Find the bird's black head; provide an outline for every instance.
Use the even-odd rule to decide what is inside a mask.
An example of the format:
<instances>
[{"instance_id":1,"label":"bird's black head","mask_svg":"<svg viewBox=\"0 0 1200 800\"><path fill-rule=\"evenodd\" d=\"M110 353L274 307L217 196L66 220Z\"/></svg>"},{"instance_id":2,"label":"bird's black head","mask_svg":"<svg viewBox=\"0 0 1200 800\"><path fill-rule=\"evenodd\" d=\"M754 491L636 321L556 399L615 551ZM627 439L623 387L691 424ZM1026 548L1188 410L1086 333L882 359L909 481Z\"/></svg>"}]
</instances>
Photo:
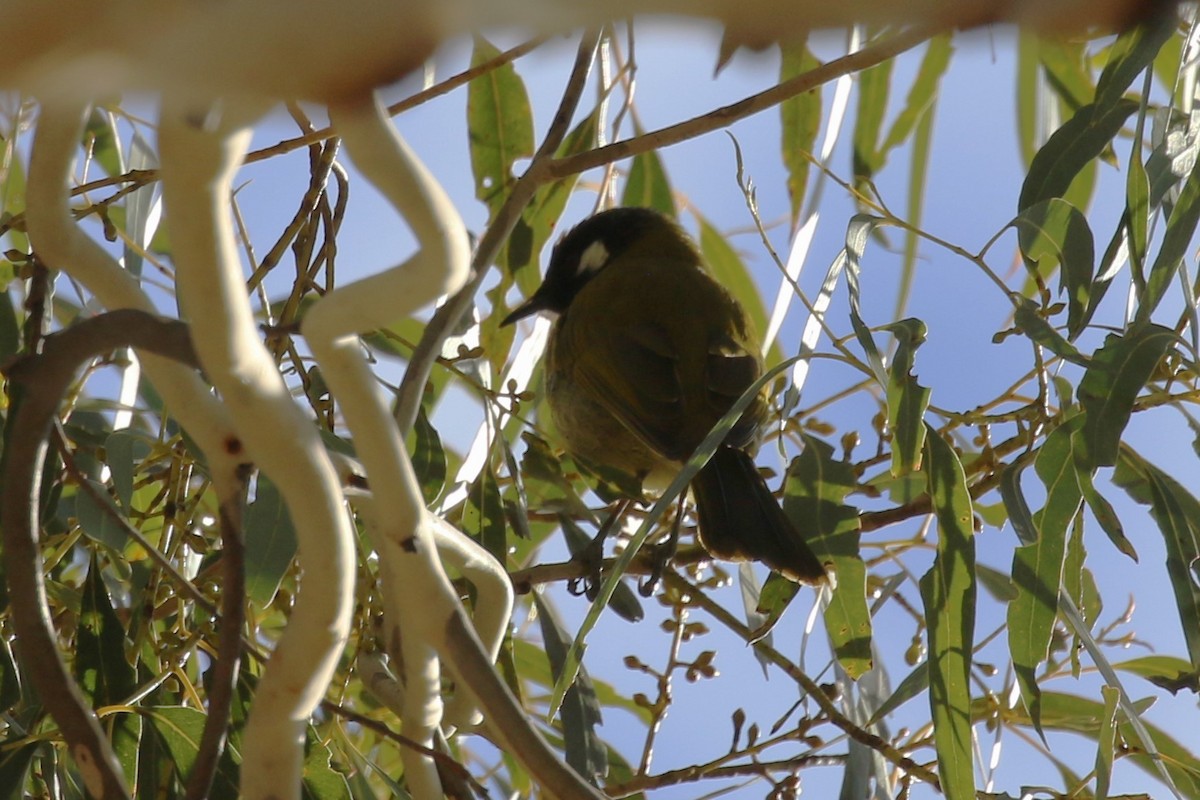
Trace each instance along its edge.
<instances>
[{"instance_id":1,"label":"bird's black head","mask_svg":"<svg viewBox=\"0 0 1200 800\"><path fill-rule=\"evenodd\" d=\"M554 247L544 282L528 300L509 314L502 322L503 326L541 311L562 314L584 285L633 244L646 236L658 234L673 237L684 235L675 222L668 217L652 209L630 207L603 211L581 222L564 235Z\"/></svg>"}]
</instances>

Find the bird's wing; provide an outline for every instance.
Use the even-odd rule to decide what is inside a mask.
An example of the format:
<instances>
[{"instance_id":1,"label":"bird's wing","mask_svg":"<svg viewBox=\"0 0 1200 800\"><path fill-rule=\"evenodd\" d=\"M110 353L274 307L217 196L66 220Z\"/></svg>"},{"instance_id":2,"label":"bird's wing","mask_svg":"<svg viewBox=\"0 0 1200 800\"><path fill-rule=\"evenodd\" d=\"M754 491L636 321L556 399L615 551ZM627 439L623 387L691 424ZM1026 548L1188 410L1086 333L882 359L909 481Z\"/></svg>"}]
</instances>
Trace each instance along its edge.
<instances>
[{"instance_id":1,"label":"bird's wing","mask_svg":"<svg viewBox=\"0 0 1200 800\"><path fill-rule=\"evenodd\" d=\"M628 325L615 325L578 317L569 328L576 334L568 347L574 361L569 373L617 419L651 449L669 459L678 461L686 458L697 443L681 441L684 419L684 395L680 379L678 354L671 349L669 337L654 321L643 319ZM571 314L585 310L572 308Z\"/></svg>"}]
</instances>

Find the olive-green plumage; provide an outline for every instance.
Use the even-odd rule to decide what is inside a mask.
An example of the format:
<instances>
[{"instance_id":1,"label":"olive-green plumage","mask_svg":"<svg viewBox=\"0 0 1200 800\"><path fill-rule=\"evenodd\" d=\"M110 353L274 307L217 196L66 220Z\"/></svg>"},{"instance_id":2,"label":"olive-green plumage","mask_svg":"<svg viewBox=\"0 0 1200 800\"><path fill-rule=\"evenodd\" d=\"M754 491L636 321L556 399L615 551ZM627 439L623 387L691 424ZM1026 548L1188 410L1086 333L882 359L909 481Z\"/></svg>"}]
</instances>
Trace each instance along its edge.
<instances>
[{"instance_id":1,"label":"olive-green plumage","mask_svg":"<svg viewBox=\"0 0 1200 800\"><path fill-rule=\"evenodd\" d=\"M739 302L706 272L700 254L688 236L674 221L649 209L627 208L598 213L569 232L554 249L544 283L530 299L506 318L503 325L538 311L558 313L548 346L545 367L547 399L554 421L569 451L586 459L640 476L650 488L662 490L718 421L762 373L759 339ZM693 481L702 544L715 558L758 560L794 580L811 583L825 579L825 570L776 502L748 453L768 409L765 395L752 402L711 459Z\"/></svg>"}]
</instances>

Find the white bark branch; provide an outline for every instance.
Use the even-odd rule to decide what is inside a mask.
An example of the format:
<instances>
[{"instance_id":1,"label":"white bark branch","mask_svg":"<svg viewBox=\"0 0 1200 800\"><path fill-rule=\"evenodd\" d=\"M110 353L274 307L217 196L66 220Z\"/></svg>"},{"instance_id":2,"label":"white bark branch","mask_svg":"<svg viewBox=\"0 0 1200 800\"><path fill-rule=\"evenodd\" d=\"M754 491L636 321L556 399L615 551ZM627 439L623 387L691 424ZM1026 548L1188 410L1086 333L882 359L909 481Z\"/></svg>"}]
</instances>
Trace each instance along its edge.
<instances>
[{"instance_id":1,"label":"white bark branch","mask_svg":"<svg viewBox=\"0 0 1200 800\"><path fill-rule=\"evenodd\" d=\"M344 510L338 479L312 421L300 411L258 335L251 312L229 214L230 183L249 141L249 131L229 106L217 110L226 116L201 122L180 106L167 106L161 114L159 136L165 202L169 213L179 298L193 329L197 354L237 424L237 446L276 482L287 503L295 526L304 575L287 627L263 673L243 739L242 793L245 798L299 798L305 726L329 683L349 633L355 572L353 533Z\"/></svg>"}]
</instances>

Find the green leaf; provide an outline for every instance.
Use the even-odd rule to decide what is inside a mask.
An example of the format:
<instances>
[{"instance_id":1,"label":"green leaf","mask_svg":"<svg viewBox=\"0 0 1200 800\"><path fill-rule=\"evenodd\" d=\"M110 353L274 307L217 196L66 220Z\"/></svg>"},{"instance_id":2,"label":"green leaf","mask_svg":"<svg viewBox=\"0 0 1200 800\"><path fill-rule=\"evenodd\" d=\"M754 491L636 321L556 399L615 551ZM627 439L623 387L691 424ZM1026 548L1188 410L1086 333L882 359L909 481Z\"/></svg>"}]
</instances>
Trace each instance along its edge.
<instances>
[{"instance_id":1,"label":"green leaf","mask_svg":"<svg viewBox=\"0 0 1200 800\"><path fill-rule=\"evenodd\" d=\"M1039 94L1041 85L1039 77L1040 68L1039 53L1040 39L1031 31L1023 28L1018 32L1016 83L1016 115L1018 142L1023 164L1029 165L1036 154L1037 144L1037 124L1040 101Z\"/></svg>"},{"instance_id":2,"label":"green leaf","mask_svg":"<svg viewBox=\"0 0 1200 800\"><path fill-rule=\"evenodd\" d=\"M1043 724L1047 729L1076 733L1093 740L1098 739L1105 711L1103 703L1087 698L1055 692L1044 692L1043 697ZM1142 721L1177 788L1188 798L1200 798L1200 769L1195 753L1155 726ZM1159 777L1154 761L1145 751L1135 747L1121 760L1134 764L1151 776ZM973 712L977 720L982 722L995 717L994 698L981 698L975 702ZM1119 734L1125 742L1137 742L1138 738L1127 718L1118 723ZM1013 724L1030 724L1022 715L1023 708L1018 706L1005 711L1006 721ZM1144 712L1146 704L1142 702L1140 710Z\"/></svg>"},{"instance_id":3,"label":"green leaf","mask_svg":"<svg viewBox=\"0 0 1200 800\"><path fill-rule=\"evenodd\" d=\"M1200 581L1195 571L1200 563L1200 503L1190 492L1171 477L1127 447L1122 447L1113 482L1127 491L1136 502L1149 505L1151 514L1163 535L1167 554L1167 571L1174 593L1185 640L1194 671L1200 672Z\"/></svg>"},{"instance_id":4,"label":"green leaf","mask_svg":"<svg viewBox=\"0 0 1200 800\"><path fill-rule=\"evenodd\" d=\"M952 447L933 429L926 436L925 470L928 476L930 496L938 525L937 551L933 565L919 582L928 628L930 701L942 794L951 800L974 800L975 790L972 756L971 701L969 682L974 624L976 586L974 577L975 555L972 505L963 468Z\"/></svg>"},{"instance_id":5,"label":"green leaf","mask_svg":"<svg viewBox=\"0 0 1200 800\"><path fill-rule=\"evenodd\" d=\"M866 600L866 568L859 552L860 525L857 509L845 503L846 496L857 489L856 474L852 464L835 459L833 446L808 434L802 434L804 449L788 470L785 486L784 510L822 562L833 562L838 581L824 613L826 631L839 661L850 677L856 680L872 668L871 639L872 635L871 616Z\"/></svg>"},{"instance_id":6,"label":"green leaf","mask_svg":"<svg viewBox=\"0 0 1200 800\"><path fill-rule=\"evenodd\" d=\"M320 741L310 729L309 745L302 771L302 790L304 800L350 800L351 796L350 789L345 776L333 768L331 764L333 753L328 745Z\"/></svg>"},{"instance_id":7,"label":"green leaf","mask_svg":"<svg viewBox=\"0 0 1200 800\"><path fill-rule=\"evenodd\" d=\"M1094 92L1090 71L1084 64L1086 53L1082 42L1044 38L1038 41L1038 58L1046 76L1047 82L1058 96L1069 113L1073 113L1090 100Z\"/></svg>"},{"instance_id":8,"label":"green leaf","mask_svg":"<svg viewBox=\"0 0 1200 800\"><path fill-rule=\"evenodd\" d=\"M926 326L921 320L909 318L881 327L895 334L897 345L889 373L887 388L888 421L892 447L891 474L897 477L920 469L925 435L924 414L929 404L931 390L919 384L913 372L916 350L926 340Z\"/></svg>"},{"instance_id":9,"label":"green leaf","mask_svg":"<svg viewBox=\"0 0 1200 800\"><path fill-rule=\"evenodd\" d=\"M124 528L120 521L126 517L110 497L107 488L100 484L87 478L86 482L92 491L81 488L75 493L75 510L82 530L91 539L117 552L122 552L129 539Z\"/></svg>"},{"instance_id":10,"label":"green leaf","mask_svg":"<svg viewBox=\"0 0 1200 800\"><path fill-rule=\"evenodd\" d=\"M1081 442L1075 446L1076 466L1076 477L1085 502L1106 535L1119 551L1137 562L1138 556L1135 548L1125 534L1123 526L1112 505L1095 489L1093 472L1084 462L1087 450L1085 444ZM1082 436L1082 430L1077 430L1075 436Z\"/></svg>"},{"instance_id":11,"label":"green leaf","mask_svg":"<svg viewBox=\"0 0 1200 800\"><path fill-rule=\"evenodd\" d=\"M1068 337L1074 339L1081 331L1089 301L1095 258L1093 235L1085 217L1077 208L1061 198L1053 197L1023 210L1011 224L1017 229L1019 244L1027 266L1031 272L1044 277L1060 266L1060 292L1066 291L1068 303Z\"/></svg>"},{"instance_id":12,"label":"green leaf","mask_svg":"<svg viewBox=\"0 0 1200 800\"><path fill-rule=\"evenodd\" d=\"M10 728L10 739L0 743L0 800L22 800L30 796L25 792L26 780L30 766L35 756L45 746L44 742L35 739L31 740L16 728Z\"/></svg>"},{"instance_id":13,"label":"green leaf","mask_svg":"<svg viewBox=\"0 0 1200 800\"><path fill-rule=\"evenodd\" d=\"M137 674L125 655L127 640L125 628L116 614L105 586L97 557L93 554L82 590L82 603L76 642L76 656L73 667L75 679L95 706L111 705L123 701L135 689Z\"/></svg>"},{"instance_id":14,"label":"green leaf","mask_svg":"<svg viewBox=\"0 0 1200 800\"><path fill-rule=\"evenodd\" d=\"M628 207L650 207L670 217L675 217L676 213L674 194L657 151L649 150L635 156L632 161L621 199L621 205Z\"/></svg>"},{"instance_id":15,"label":"green leaf","mask_svg":"<svg viewBox=\"0 0 1200 800\"><path fill-rule=\"evenodd\" d=\"M1126 182L1126 204L1124 221L1128 234L1129 256L1133 278L1139 290L1144 291L1145 283L1145 265L1147 252L1151 211L1149 178L1144 165L1139 157L1131 157L1129 161Z\"/></svg>"},{"instance_id":16,"label":"green leaf","mask_svg":"<svg viewBox=\"0 0 1200 800\"><path fill-rule=\"evenodd\" d=\"M297 549L295 532L288 510L278 489L266 476L260 473L257 480L255 500L247 506L244 525L246 545L245 550L246 592L249 599L261 608L269 606L278 590L283 577L290 568Z\"/></svg>"},{"instance_id":17,"label":"green leaf","mask_svg":"<svg viewBox=\"0 0 1200 800\"><path fill-rule=\"evenodd\" d=\"M447 474L447 462L440 435L430 421L422 404L418 409L413 431L410 435L410 455L414 471L420 485L423 498L427 505L432 505L441 493L444 487Z\"/></svg>"},{"instance_id":18,"label":"green leaf","mask_svg":"<svg viewBox=\"0 0 1200 800\"><path fill-rule=\"evenodd\" d=\"M561 708L561 717L567 763L580 775L593 784L607 773L607 748L596 732L596 726L602 722L600 707L595 690L585 669L580 667L574 681L565 694ZM553 607L544 601L540 592L534 592L533 597L547 658L556 680L560 680L566 661L571 638L562 625Z\"/></svg>"},{"instance_id":19,"label":"green leaf","mask_svg":"<svg viewBox=\"0 0 1200 800\"><path fill-rule=\"evenodd\" d=\"M924 113L919 117L912 143L906 209L906 218L912 227L905 230L904 237L903 258L893 317L900 318L904 313L910 297L916 273L919 248L923 240L918 232L922 224L931 159L936 101L936 95L924 109Z\"/></svg>"},{"instance_id":20,"label":"green leaf","mask_svg":"<svg viewBox=\"0 0 1200 800\"><path fill-rule=\"evenodd\" d=\"M1176 339L1174 331L1157 325L1148 325L1133 328L1121 334L1109 334L1101 348L1095 352L1077 390L1078 399L1086 413L1082 434L1084 449L1081 463L1089 472L1100 466L1110 466L1116 463L1121 436L1129 420L1134 403L1159 362Z\"/></svg>"},{"instance_id":21,"label":"green leaf","mask_svg":"<svg viewBox=\"0 0 1200 800\"><path fill-rule=\"evenodd\" d=\"M999 488L1001 497L1015 532L1022 544L1028 545L1036 542L1039 537L1031 513L1020 487L1020 477L1025 468L1031 463L1036 454L1027 453L1005 467L1000 477Z\"/></svg>"},{"instance_id":22,"label":"green leaf","mask_svg":"<svg viewBox=\"0 0 1200 800\"><path fill-rule=\"evenodd\" d=\"M130 510L133 493L134 473L143 460L149 456L153 447L153 442L143 435L126 430L119 430L110 435L105 441L106 462L111 472L114 490L123 508Z\"/></svg>"},{"instance_id":23,"label":"green leaf","mask_svg":"<svg viewBox=\"0 0 1200 800\"><path fill-rule=\"evenodd\" d=\"M1089 363L1086 357L1054 328L1042 315L1041 310L1037 304L1030 300L1013 293L1011 298L1015 304L1013 319L1015 326L1032 340L1063 359L1086 367ZM994 341L998 341L1004 334L998 334Z\"/></svg>"},{"instance_id":24,"label":"green leaf","mask_svg":"<svg viewBox=\"0 0 1200 800\"><path fill-rule=\"evenodd\" d=\"M507 562L507 531L506 518L496 476L489 464L479 474L469 488L461 523L462 531L476 540L502 564Z\"/></svg>"},{"instance_id":25,"label":"green leaf","mask_svg":"<svg viewBox=\"0 0 1200 800\"><path fill-rule=\"evenodd\" d=\"M870 180L883 164L886 156L879 146L883 119L887 109L894 61L890 59L858 73L858 98L856 119L853 137L853 172L856 184Z\"/></svg>"},{"instance_id":26,"label":"green leaf","mask_svg":"<svg viewBox=\"0 0 1200 800\"><path fill-rule=\"evenodd\" d=\"M1104 709L1098 736L1096 758L1095 762L1096 788L1095 800L1107 800L1110 784L1115 744L1115 739L1117 706L1120 694L1118 689L1106 685L1101 687L1104 705Z\"/></svg>"},{"instance_id":27,"label":"green leaf","mask_svg":"<svg viewBox=\"0 0 1200 800\"><path fill-rule=\"evenodd\" d=\"M879 721L883 719L909 700L923 693L929 687L929 662L925 661L917 665L901 682L895 690L875 711L869 720L863 726L866 730Z\"/></svg>"},{"instance_id":28,"label":"green leaf","mask_svg":"<svg viewBox=\"0 0 1200 800\"><path fill-rule=\"evenodd\" d=\"M1169 216L1161 245L1147 276L1145 290L1140 298L1135 320L1139 322L1147 321L1161 300L1179 268L1192 243L1193 236L1200 221L1200 160L1192 170Z\"/></svg>"},{"instance_id":29,"label":"green leaf","mask_svg":"<svg viewBox=\"0 0 1200 800\"><path fill-rule=\"evenodd\" d=\"M137 712L148 720L162 742L177 771L185 781L190 776L198 754L206 715L200 710L178 706L157 706L153 707L138 707ZM219 762L210 793L210 797L239 797L237 768L228 747Z\"/></svg>"},{"instance_id":30,"label":"green leaf","mask_svg":"<svg viewBox=\"0 0 1200 800\"><path fill-rule=\"evenodd\" d=\"M860 287L861 261L870 234L880 222L880 218L864 214L856 214L847 225L846 244L842 254L846 260L845 270L850 309L850 319L855 335L867 358L867 363L880 386L886 388L889 383L889 376L870 331L861 317L861 294Z\"/></svg>"},{"instance_id":31,"label":"green leaf","mask_svg":"<svg viewBox=\"0 0 1200 800\"><path fill-rule=\"evenodd\" d=\"M1094 105L1084 106L1052 135L1034 157L1020 193L1018 211L1023 211L1042 201L1052 197L1063 197L1073 180L1090 162L1101 154L1120 130L1125 120L1138 109L1138 104L1132 101L1121 100L1110 108L1099 109Z\"/></svg>"},{"instance_id":32,"label":"green leaf","mask_svg":"<svg viewBox=\"0 0 1200 800\"><path fill-rule=\"evenodd\" d=\"M1161 655L1151 655L1131 659L1113 664L1114 668L1140 676L1154 684L1175 694L1182 689L1195 693L1200 693L1200 673L1187 661L1178 657Z\"/></svg>"},{"instance_id":33,"label":"green leaf","mask_svg":"<svg viewBox=\"0 0 1200 800\"><path fill-rule=\"evenodd\" d=\"M1121 100L1125 92L1141 72L1153 63L1156 56L1167 41L1173 37L1178 22L1170 14L1150 15L1145 24L1133 26L1120 35L1110 48L1108 60L1096 85L1095 98L1096 105L1100 107L1113 107Z\"/></svg>"},{"instance_id":34,"label":"green leaf","mask_svg":"<svg viewBox=\"0 0 1200 800\"><path fill-rule=\"evenodd\" d=\"M782 162L787 172L786 184L791 208L791 222L793 229L799 218L806 192L808 176L812 165L812 153L820 126L823 109L820 86L810 91L789 98L780 104ZM809 48L806 40L781 43L780 84L813 69L820 64Z\"/></svg>"},{"instance_id":35,"label":"green leaf","mask_svg":"<svg viewBox=\"0 0 1200 800\"><path fill-rule=\"evenodd\" d=\"M514 180L513 167L518 159L532 157L534 150L533 125L529 99L524 83L511 63L505 63L472 80L468 86L467 115L470 157L476 186L476 197L487 205L491 214L495 213L503 202ZM500 51L480 35L475 38L471 66L476 67L500 55Z\"/></svg>"},{"instance_id":36,"label":"green leaf","mask_svg":"<svg viewBox=\"0 0 1200 800\"><path fill-rule=\"evenodd\" d=\"M1082 503L1082 497L1076 477L1071 435L1080 422L1077 417L1057 427L1047 438L1034 461L1034 468L1046 488L1046 505L1033 518L1037 541L1015 548L1012 569L1012 580L1019 594L1007 609L1007 626L1009 646L1020 690L1034 727L1044 739L1040 718L1040 691L1036 677L1036 667L1047 658L1058 610L1058 595L1062 580L1068 530Z\"/></svg>"},{"instance_id":37,"label":"green leaf","mask_svg":"<svg viewBox=\"0 0 1200 800\"><path fill-rule=\"evenodd\" d=\"M902 108L885 139L882 149L885 153L897 147L909 138L919 122L936 102L941 80L947 69L954 50L951 34L942 34L931 39L926 47L922 61Z\"/></svg>"}]
</instances>

